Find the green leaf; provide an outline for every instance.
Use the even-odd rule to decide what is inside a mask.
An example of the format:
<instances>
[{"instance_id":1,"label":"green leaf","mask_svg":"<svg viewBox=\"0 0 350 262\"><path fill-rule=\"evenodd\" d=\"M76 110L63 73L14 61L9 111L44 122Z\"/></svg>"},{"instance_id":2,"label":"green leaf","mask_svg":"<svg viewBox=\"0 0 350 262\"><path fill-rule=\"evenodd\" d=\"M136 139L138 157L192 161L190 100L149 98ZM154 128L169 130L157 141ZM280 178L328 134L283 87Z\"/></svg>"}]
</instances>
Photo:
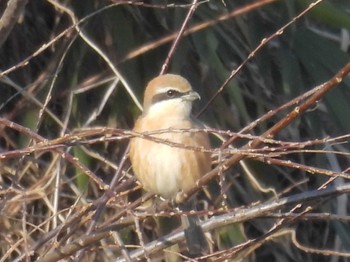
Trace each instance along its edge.
<instances>
[{"instance_id":1,"label":"green leaf","mask_svg":"<svg viewBox=\"0 0 350 262\"><path fill-rule=\"evenodd\" d=\"M88 188L89 177L85 174L78 168L75 168L76 178L76 182L77 186L81 191L82 192L87 193L85 192ZM90 162L90 157L79 147L74 147L73 151L76 158L79 159L79 163L80 162L86 166L88 166Z\"/></svg>"},{"instance_id":2,"label":"green leaf","mask_svg":"<svg viewBox=\"0 0 350 262\"><path fill-rule=\"evenodd\" d=\"M318 20L329 25L336 27L345 27L350 30L350 17L349 13L344 10L344 8L339 7L335 5L330 1L323 1L323 2L319 4L310 11L309 13L313 18ZM305 8L315 1L313 0L299 0L298 3L300 7Z\"/></svg>"}]
</instances>

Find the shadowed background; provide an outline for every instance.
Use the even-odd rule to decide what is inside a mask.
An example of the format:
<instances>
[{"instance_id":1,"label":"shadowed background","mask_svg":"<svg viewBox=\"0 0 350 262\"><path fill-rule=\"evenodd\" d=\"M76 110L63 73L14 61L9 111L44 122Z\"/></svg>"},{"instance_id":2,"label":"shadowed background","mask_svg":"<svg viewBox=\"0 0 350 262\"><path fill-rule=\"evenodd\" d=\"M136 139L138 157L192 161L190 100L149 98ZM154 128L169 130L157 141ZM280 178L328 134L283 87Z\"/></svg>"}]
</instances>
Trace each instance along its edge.
<instances>
[{"instance_id":1,"label":"shadowed background","mask_svg":"<svg viewBox=\"0 0 350 262\"><path fill-rule=\"evenodd\" d=\"M86 0L88 1L28 1L17 20L0 49L0 115L49 140L62 137L66 134L79 134L88 128L106 127L130 130L140 112L135 97L141 102L146 83L160 72L171 45L191 6L189 1L155 1L135 2ZM322 2L262 47L209 105L199 119L212 128L237 132L261 116L331 78L349 61L350 2L338 0ZM71 164L56 151L49 149L28 154L19 152L0 161L0 258L14 259L28 251L49 232L63 224L67 217L80 212L87 204L100 198L104 192L76 165ZM242 63L261 42L295 17L312 2L307 0L289 1L210 1L200 2L187 27L189 31L182 37L170 62L168 72L181 74L189 80L203 99L194 108L195 113L200 111L234 70ZM293 231L301 245L321 250L329 249L346 252L350 242L349 227L347 223L348 199L346 195L329 201L312 202L314 218L296 220L282 228L272 239L267 237L258 245L249 247L232 257L246 261L346 261L341 254L326 255L300 248L291 237ZM219 179L209 182L205 193L198 193L198 209L215 210L222 207L229 209L300 193L318 188L330 178L324 175L309 173L291 166L284 167L255 160L253 156L246 160L247 171L237 164L221 175L226 179L221 189ZM280 131L275 140L299 142L348 134L350 127L350 80L346 79L289 126ZM128 137L107 141L111 133L101 133L75 143L73 137L63 143L62 150L75 157L105 183L109 184L118 167L128 142ZM131 211L127 216L129 223L113 218L116 213L142 194L141 190L113 198L106 206L97 223L116 224L122 243L141 246L159 237L158 225L150 218L136 222ZM301 149L280 154L277 158L337 172L347 170L349 145L345 139L338 143L312 143L312 153ZM279 220L274 216L216 228L211 233L213 253L220 250L229 254L236 245L263 236ZM20 132L0 126L0 154L36 145L25 132ZM85 249L86 261L110 261L122 255L118 246L107 238ZM63 247L86 232L91 217L85 216L82 224L75 223L71 235L57 237L46 242L36 255L46 254L56 244ZM283 110L248 132L253 135L260 135L287 114L290 110ZM109 60L104 59L73 27L72 14L78 22L80 30ZM222 142L212 135L212 147L219 148ZM163 259L163 251L152 256L152 262ZM331 185L345 184L347 179L337 178ZM246 143L249 139L241 139L232 145L237 147ZM0 7L3 14L7 6L7 1L1 1ZM291 211L292 205L273 214ZM328 213L338 215L332 219L325 217ZM182 243L174 252L181 252L184 248ZM123 173L124 182L131 175ZM214 154L213 159L217 163L218 156ZM124 165L123 170L128 171L128 165ZM208 213L201 220L210 218Z\"/></svg>"}]
</instances>

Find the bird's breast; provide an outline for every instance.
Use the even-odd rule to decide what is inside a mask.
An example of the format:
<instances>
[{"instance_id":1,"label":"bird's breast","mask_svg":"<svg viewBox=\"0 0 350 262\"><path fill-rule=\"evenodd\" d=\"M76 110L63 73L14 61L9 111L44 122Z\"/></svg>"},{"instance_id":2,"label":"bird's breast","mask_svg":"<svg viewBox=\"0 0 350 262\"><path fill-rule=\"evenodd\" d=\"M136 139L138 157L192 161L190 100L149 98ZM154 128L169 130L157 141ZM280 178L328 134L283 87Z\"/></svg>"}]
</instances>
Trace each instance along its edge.
<instances>
[{"instance_id":1,"label":"bird's breast","mask_svg":"<svg viewBox=\"0 0 350 262\"><path fill-rule=\"evenodd\" d=\"M204 152L181 148L177 147L172 144L162 143L139 137L136 137L131 140L130 149L130 156L134 172L136 176L146 190L166 198L172 198L178 191L188 189L193 186L200 177L210 170L210 155ZM186 146L209 148L209 144L207 136L203 133L177 132L169 132L153 135L152 137L163 139L171 143L180 144ZM142 132L158 130L166 128L157 126L156 129L149 126L150 121L142 123L142 119L137 122L134 130L138 132ZM179 123L171 128L191 128L191 121L183 121L181 126Z\"/></svg>"}]
</instances>

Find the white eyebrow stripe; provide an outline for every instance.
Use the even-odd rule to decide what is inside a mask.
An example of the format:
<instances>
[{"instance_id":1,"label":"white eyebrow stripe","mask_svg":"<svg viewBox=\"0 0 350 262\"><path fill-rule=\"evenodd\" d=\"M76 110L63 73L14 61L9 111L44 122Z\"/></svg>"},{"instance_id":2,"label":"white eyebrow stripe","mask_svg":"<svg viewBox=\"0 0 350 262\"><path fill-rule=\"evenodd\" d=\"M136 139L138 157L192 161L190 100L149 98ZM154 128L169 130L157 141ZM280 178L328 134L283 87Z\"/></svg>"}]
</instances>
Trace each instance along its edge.
<instances>
[{"instance_id":1,"label":"white eyebrow stripe","mask_svg":"<svg viewBox=\"0 0 350 262\"><path fill-rule=\"evenodd\" d=\"M181 93L182 93L178 88L170 86L165 86L163 87L159 87L159 88L156 92L156 94L163 93L164 93L170 90L175 90Z\"/></svg>"}]
</instances>

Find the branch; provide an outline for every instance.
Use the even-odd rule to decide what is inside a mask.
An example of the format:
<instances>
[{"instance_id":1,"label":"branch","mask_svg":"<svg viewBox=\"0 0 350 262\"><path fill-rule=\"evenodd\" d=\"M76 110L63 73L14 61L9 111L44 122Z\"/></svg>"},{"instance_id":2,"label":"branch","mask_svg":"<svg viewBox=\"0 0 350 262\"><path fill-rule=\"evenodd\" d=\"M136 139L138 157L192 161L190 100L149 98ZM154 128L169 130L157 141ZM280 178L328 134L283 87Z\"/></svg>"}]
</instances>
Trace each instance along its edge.
<instances>
[{"instance_id":1,"label":"branch","mask_svg":"<svg viewBox=\"0 0 350 262\"><path fill-rule=\"evenodd\" d=\"M8 37L19 17L22 13L27 3L27 0L9 0L6 8L0 20L0 47L1 47Z\"/></svg>"},{"instance_id":2,"label":"branch","mask_svg":"<svg viewBox=\"0 0 350 262\"><path fill-rule=\"evenodd\" d=\"M313 106L328 92L340 83L341 83L344 77L350 73L350 62L342 68L339 71L335 76L328 81L319 86L319 89L304 102L294 108L290 113L261 135L261 138L272 138L278 134L282 130L300 116L300 115ZM198 181L197 180L197 185L186 192L182 192L177 195L175 201L178 204L183 202L190 196L196 192L200 188L205 185L217 175L221 171L225 171L246 157L240 154L237 154L226 160L223 164L218 166L211 171L205 175ZM244 150L260 147L259 146L263 143L261 139L255 139L240 148ZM164 202L163 205L169 205L169 202Z\"/></svg>"},{"instance_id":3,"label":"branch","mask_svg":"<svg viewBox=\"0 0 350 262\"><path fill-rule=\"evenodd\" d=\"M201 223L201 227L205 232L213 230L217 228L258 218L265 216L271 212L282 208L286 206L320 199L321 198L338 196L344 194L350 193L350 183L339 186L320 190L309 191L283 198L269 201L255 206L241 208L231 212L218 216L213 217ZM146 252L149 255L155 253L184 239L184 232L180 231L166 235L160 239L151 242L142 247L131 252L129 254L131 258L136 260L142 258ZM116 261L124 261L122 257Z\"/></svg>"}]
</instances>

